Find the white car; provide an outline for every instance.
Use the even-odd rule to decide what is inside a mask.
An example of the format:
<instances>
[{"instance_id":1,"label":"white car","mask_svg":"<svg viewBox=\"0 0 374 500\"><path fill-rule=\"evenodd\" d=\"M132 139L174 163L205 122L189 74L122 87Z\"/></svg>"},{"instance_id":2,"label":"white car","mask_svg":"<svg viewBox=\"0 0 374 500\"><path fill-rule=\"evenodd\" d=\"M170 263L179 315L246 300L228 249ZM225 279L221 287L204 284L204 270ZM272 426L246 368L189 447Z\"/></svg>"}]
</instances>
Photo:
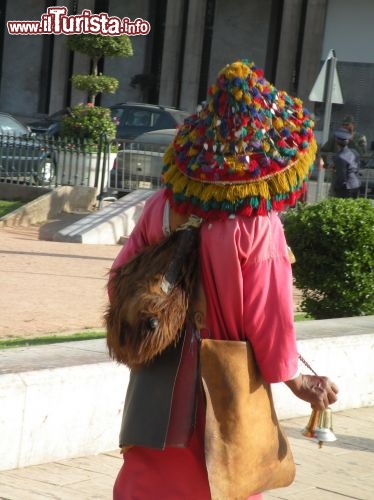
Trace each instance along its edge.
<instances>
[{"instance_id":1,"label":"white car","mask_svg":"<svg viewBox=\"0 0 374 500\"><path fill-rule=\"evenodd\" d=\"M168 146L173 140L178 129L161 129L155 131L147 132L140 135L133 141L124 143L124 149L118 151L117 155L110 173L110 188L121 193L126 193L139 188L152 189L159 187L160 183L160 177L163 166L163 156Z\"/></svg>"}]
</instances>

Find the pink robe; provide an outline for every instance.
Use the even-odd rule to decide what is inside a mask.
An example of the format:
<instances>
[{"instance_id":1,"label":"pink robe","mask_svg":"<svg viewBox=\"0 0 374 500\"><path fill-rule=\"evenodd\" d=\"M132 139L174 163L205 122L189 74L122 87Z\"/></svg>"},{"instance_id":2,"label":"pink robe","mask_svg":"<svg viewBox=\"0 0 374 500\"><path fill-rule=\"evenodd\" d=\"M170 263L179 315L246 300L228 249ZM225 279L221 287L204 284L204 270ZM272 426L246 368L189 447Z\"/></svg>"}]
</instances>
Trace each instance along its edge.
<instances>
[{"instance_id":1,"label":"pink robe","mask_svg":"<svg viewBox=\"0 0 374 500\"><path fill-rule=\"evenodd\" d=\"M292 275L283 228L277 213L271 212L268 216L234 217L226 220L203 224L201 228L201 276L207 300L207 326L211 338L237 340L250 340L262 375L267 382L277 382L289 380L297 373L298 358L293 320ZM187 448L167 448L163 451L136 447L131 448L125 455L124 462L114 487L114 500L147 500L151 498L167 500L210 500L210 494L204 458L204 415L201 404L198 410L198 424ZM163 217L165 201L163 190L159 190L148 200L139 221L126 244L121 250L113 265L113 269L123 264L144 246L157 242L163 235ZM250 498L262 498L259 494Z\"/></svg>"}]
</instances>

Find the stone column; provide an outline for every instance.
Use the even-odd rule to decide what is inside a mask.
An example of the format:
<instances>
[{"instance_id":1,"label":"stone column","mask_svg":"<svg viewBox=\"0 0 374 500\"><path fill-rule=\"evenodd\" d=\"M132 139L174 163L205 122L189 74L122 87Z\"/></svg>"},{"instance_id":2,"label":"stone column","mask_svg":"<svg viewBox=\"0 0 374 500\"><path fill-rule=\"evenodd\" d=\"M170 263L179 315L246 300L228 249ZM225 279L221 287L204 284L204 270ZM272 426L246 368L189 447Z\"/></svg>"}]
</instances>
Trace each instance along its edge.
<instances>
[{"instance_id":1,"label":"stone column","mask_svg":"<svg viewBox=\"0 0 374 500\"><path fill-rule=\"evenodd\" d=\"M90 58L86 55L75 51L73 57L73 74L89 74L90 70ZM87 98L87 93L82 91L77 90L72 87L71 92L71 106L81 102L86 102ZM80 14L84 9L88 9L94 12L94 0L78 0L78 14Z\"/></svg>"},{"instance_id":2,"label":"stone column","mask_svg":"<svg viewBox=\"0 0 374 500\"><path fill-rule=\"evenodd\" d=\"M50 101L49 112L52 113L65 107L65 103L69 74L69 51L66 46L67 35L59 35L54 37L53 65L52 63ZM86 55L75 52L73 62L73 74L88 74L90 61ZM86 93L72 89L71 105L73 105L86 100ZM85 9L89 9L94 12L94 0L79 0L78 5L78 15ZM68 9L68 15L73 15L73 0L56 0L55 5L66 6Z\"/></svg>"},{"instance_id":3,"label":"stone column","mask_svg":"<svg viewBox=\"0 0 374 500\"><path fill-rule=\"evenodd\" d=\"M159 105L176 105L179 83L179 65L180 57L184 57L181 53L182 30L184 10L184 0L169 0L167 6L162 64L160 82Z\"/></svg>"},{"instance_id":4,"label":"stone column","mask_svg":"<svg viewBox=\"0 0 374 500\"><path fill-rule=\"evenodd\" d=\"M328 4L328 0L309 0L307 4L307 10L304 28L304 34L300 67L298 88L297 93L308 107L312 108L313 104L308 100L308 96L320 70L322 49L324 36L326 15Z\"/></svg>"},{"instance_id":5,"label":"stone column","mask_svg":"<svg viewBox=\"0 0 374 500\"><path fill-rule=\"evenodd\" d=\"M66 35L57 35L59 36L54 36L53 55L52 67L50 77L50 86L49 115L65 107L66 103L65 101L69 75L69 52L66 46ZM60 0L55 1L55 6L65 6L68 10L68 15L73 15L73 0L64 1Z\"/></svg>"},{"instance_id":6,"label":"stone column","mask_svg":"<svg viewBox=\"0 0 374 500\"><path fill-rule=\"evenodd\" d=\"M300 23L302 8L302 2L299 0L284 0L281 29L279 44L275 84L277 88L285 90L290 93L295 93L295 85L297 50L298 50Z\"/></svg>"},{"instance_id":7,"label":"stone column","mask_svg":"<svg viewBox=\"0 0 374 500\"><path fill-rule=\"evenodd\" d=\"M206 8L206 0L190 0L189 5L185 46L181 92L179 105L182 109L186 109L192 112L197 105L200 79L202 49L204 37L205 18Z\"/></svg>"}]
</instances>

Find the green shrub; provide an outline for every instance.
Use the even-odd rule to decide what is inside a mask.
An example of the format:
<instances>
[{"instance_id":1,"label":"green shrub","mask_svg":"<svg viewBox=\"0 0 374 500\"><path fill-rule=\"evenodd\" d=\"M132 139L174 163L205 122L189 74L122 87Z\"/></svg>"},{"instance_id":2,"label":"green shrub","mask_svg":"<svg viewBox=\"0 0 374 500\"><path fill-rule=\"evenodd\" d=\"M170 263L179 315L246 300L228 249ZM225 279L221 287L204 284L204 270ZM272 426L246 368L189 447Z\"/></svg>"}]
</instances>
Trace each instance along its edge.
<instances>
[{"instance_id":1,"label":"green shrub","mask_svg":"<svg viewBox=\"0 0 374 500\"><path fill-rule=\"evenodd\" d=\"M345 199L331 198L314 205L301 205L287 212L284 218L286 238L296 257L296 262L293 266L295 283L302 293L302 309L316 319L345 317L374 314L374 208L369 199Z\"/></svg>"},{"instance_id":2,"label":"green shrub","mask_svg":"<svg viewBox=\"0 0 374 500\"><path fill-rule=\"evenodd\" d=\"M116 127L112 119L110 109L102 107L96 106L80 104L71 108L70 113L63 118L61 132L62 136L74 139L83 140L97 144L101 134L105 134L109 140L113 140L116 133Z\"/></svg>"},{"instance_id":3,"label":"green shrub","mask_svg":"<svg viewBox=\"0 0 374 500\"><path fill-rule=\"evenodd\" d=\"M82 75L74 75L72 78L72 84L76 89L87 91L88 102L94 105L96 96L98 93L113 93L118 89L119 82L116 78L104 76L98 74L98 65L100 60L107 57L129 57L133 55L132 43L130 39L127 35L115 36L107 36L96 34L78 34L66 36L66 42L67 46L70 50L79 52L88 56L91 61L91 74L86 76Z\"/></svg>"},{"instance_id":4,"label":"green shrub","mask_svg":"<svg viewBox=\"0 0 374 500\"><path fill-rule=\"evenodd\" d=\"M96 62L103 57L129 57L133 55L132 43L130 39L127 35L115 36L91 34L79 34L75 35L69 35L66 39L67 46L70 50L79 52L87 55Z\"/></svg>"},{"instance_id":5,"label":"green shrub","mask_svg":"<svg viewBox=\"0 0 374 500\"><path fill-rule=\"evenodd\" d=\"M95 96L100 93L115 93L118 88L119 84L119 80L116 78L103 75L73 75L71 79L72 81L73 87L79 90L87 92L89 102L93 102Z\"/></svg>"}]
</instances>

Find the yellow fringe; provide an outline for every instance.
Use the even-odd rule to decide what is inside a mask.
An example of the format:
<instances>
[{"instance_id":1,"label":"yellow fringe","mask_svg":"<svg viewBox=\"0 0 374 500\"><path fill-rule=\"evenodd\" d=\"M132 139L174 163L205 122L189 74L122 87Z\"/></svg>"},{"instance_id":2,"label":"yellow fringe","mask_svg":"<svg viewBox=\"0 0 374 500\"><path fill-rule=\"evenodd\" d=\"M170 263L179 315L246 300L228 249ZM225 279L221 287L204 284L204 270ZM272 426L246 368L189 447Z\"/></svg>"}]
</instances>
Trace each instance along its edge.
<instances>
[{"instance_id":1,"label":"yellow fringe","mask_svg":"<svg viewBox=\"0 0 374 500\"><path fill-rule=\"evenodd\" d=\"M311 166L314 161L317 150L317 144L313 138L307 152L298 154L296 160L282 170L273 174L270 174L258 180L230 182L212 182L201 180L195 180L187 177L179 171L174 162L172 145L169 147L165 154L164 158L165 164L169 166L163 175L165 184L171 184L174 194L183 194L187 197L195 197L199 199L203 202L208 202L213 199L219 202L226 201L233 202L252 197L260 197L266 199L270 199L276 195L285 195L291 191L307 177Z\"/></svg>"}]
</instances>

